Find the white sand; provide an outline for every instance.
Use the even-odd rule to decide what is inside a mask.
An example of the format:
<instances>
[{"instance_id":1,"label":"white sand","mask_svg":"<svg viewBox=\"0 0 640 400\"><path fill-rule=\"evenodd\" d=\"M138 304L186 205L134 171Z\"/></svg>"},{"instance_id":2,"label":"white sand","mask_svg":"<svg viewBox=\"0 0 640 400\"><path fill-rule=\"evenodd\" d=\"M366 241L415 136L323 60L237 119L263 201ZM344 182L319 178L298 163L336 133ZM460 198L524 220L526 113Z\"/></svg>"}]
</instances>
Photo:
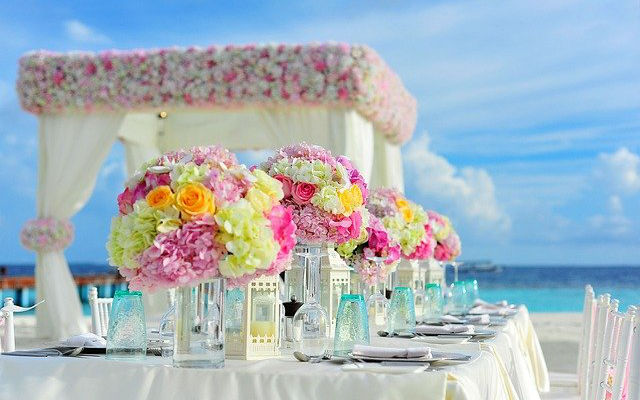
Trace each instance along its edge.
<instances>
[{"instance_id":1,"label":"white sand","mask_svg":"<svg viewBox=\"0 0 640 400\"><path fill-rule=\"evenodd\" d=\"M578 354L579 343L581 336L581 313L531 313L530 315L542 347L549 371L554 372L560 372L575 373ZM35 338L35 318L31 316L21 316L15 318L16 326L16 348L28 348L39 347L43 345L42 339ZM88 328L90 325L90 320L87 316L86 322ZM48 345L56 345L54 341Z\"/></svg>"},{"instance_id":2,"label":"white sand","mask_svg":"<svg viewBox=\"0 0 640 400\"><path fill-rule=\"evenodd\" d=\"M554 372L558 372L575 373L577 368L577 361L580 341L582 333L580 313L531 313L530 315L540 342L549 371Z\"/></svg>"}]
</instances>

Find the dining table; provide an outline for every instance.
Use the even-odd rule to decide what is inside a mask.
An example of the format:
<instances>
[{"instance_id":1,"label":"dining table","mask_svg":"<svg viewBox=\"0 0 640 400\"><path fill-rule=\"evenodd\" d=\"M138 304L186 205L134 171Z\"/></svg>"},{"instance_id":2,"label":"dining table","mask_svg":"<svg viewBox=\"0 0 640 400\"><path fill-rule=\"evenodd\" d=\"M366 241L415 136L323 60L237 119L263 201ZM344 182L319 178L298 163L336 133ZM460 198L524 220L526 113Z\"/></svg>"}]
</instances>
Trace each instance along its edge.
<instances>
[{"instance_id":1,"label":"dining table","mask_svg":"<svg viewBox=\"0 0 640 400\"><path fill-rule=\"evenodd\" d=\"M255 361L237 360L226 360L224 368L218 369L173 368L170 357L148 356L142 360L114 360L99 356L61 357L24 357L0 355L0 399L87 399L102 400L127 399L306 399L359 399L510 400L540 400L540 394L549 390L549 377L543 354L526 306L520 304L509 316L504 318L505 323L485 328L497 332L491 338L463 343L443 344L426 343L423 338L383 337L371 331L371 345L387 347L430 347L433 351L458 353L469 356L465 362L436 363L422 370L408 368L406 373L394 373L384 369L362 368L328 360L314 363L297 361L290 350L283 350L279 357Z\"/></svg>"}]
</instances>

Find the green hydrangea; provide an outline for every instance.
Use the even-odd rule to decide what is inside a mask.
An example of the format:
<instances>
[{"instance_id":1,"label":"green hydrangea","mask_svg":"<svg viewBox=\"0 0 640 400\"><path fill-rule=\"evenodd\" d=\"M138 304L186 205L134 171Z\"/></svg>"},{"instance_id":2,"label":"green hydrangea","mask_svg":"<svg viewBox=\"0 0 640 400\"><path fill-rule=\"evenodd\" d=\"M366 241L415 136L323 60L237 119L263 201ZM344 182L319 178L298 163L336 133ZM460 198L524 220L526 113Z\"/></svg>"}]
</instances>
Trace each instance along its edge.
<instances>
[{"instance_id":1,"label":"green hydrangea","mask_svg":"<svg viewBox=\"0 0 640 400\"><path fill-rule=\"evenodd\" d=\"M181 186L187 183L202 182L209 175L210 168L205 164L199 166L194 163L188 163L186 164L176 164L171 172L171 186L174 192Z\"/></svg>"},{"instance_id":2,"label":"green hydrangea","mask_svg":"<svg viewBox=\"0 0 640 400\"><path fill-rule=\"evenodd\" d=\"M139 266L137 260L140 254L152 244L159 232L167 232L179 228L181 224L178 211L172 208L161 210L150 207L143 199L135 203L133 211L126 215L117 216L112 219L111 231L107 243L110 265L115 266L135 269Z\"/></svg>"},{"instance_id":3,"label":"green hydrangea","mask_svg":"<svg viewBox=\"0 0 640 400\"><path fill-rule=\"evenodd\" d=\"M245 199L241 199L237 202L222 208L216 213L215 218L220 230L215 239L224 246L230 254L220 262L219 269L221 274L226 277L238 277L250 273L254 273L256 269L267 269L275 259L280 249L278 243L274 240L272 231L268 224L268 220L260 213Z\"/></svg>"}]
</instances>

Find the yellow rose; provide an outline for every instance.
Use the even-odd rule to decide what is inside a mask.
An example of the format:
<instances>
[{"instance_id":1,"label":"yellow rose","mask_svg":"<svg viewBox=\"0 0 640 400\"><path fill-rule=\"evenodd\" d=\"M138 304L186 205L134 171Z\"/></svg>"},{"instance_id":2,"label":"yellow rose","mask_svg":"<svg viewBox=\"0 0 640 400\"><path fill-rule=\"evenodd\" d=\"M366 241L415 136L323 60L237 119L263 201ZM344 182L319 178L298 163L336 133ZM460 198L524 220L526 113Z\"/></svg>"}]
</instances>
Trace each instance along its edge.
<instances>
[{"instance_id":1,"label":"yellow rose","mask_svg":"<svg viewBox=\"0 0 640 400\"><path fill-rule=\"evenodd\" d=\"M245 197L256 211L261 213L267 211L271 210L273 203L272 198L267 194L260 190L256 188L250 188Z\"/></svg>"},{"instance_id":2,"label":"yellow rose","mask_svg":"<svg viewBox=\"0 0 640 400\"><path fill-rule=\"evenodd\" d=\"M355 210L363 204L363 198L362 193L358 185L352 185L351 188L345 190L338 193L338 196L345 210L345 215L349 215Z\"/></svg>"},{"instance_id":3,"label":"yellow rose","mask_svg":"<svg viewBox=\"0 0 640 400\"><path fill-rule=\"evenodd\" d=\"M176 206L184 215L188 219L193 216L206 213L214 213L215 211L214 197L211 191L199 182L194 182L183 185L179 188L176 195Z\"/></svg>"},{"instance_id":4,"label":"yellow rose","mask_svg":"<svg viewBox=\"0 0 640 400\"><path fill-rule=\"evenodd\" d=\"M412 209L408 206L404 207L400 207L399 210L401 213L403 217L406 222L410 222L413 220L414 214Z\"/></svg>"},{"instance_id":5,"label":"yellow rose","mask_svg":"<svg viewBox=\"0 0 640 400\"><path fill-rule=\"evenodd\" d=\"M146 197L147 204L151 207L155 209L162 209L173 204L174 200L174 196L172 191L170 187L165 185L157 187L148 193Z\"/></svg>"},{"instance_id":6,"label":"yellow rose","mask_svg":"<svg viewBox=\"0 0 640 400\"><path fill-rule=\"evenodd\" d=\"M402 197L398 197L395 202L397 207L400 209L409 207L409 203L406 199Z\"/></svg>"}]
</instances>

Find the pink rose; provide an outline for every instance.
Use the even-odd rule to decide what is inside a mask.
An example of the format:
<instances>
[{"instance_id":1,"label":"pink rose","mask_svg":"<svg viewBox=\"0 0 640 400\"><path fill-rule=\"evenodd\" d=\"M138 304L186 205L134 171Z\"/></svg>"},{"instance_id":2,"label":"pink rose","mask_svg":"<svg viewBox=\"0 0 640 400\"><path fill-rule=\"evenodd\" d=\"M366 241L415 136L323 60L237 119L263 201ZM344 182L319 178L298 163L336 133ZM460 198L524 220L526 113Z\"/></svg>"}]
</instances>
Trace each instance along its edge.
<instances>
[{"instance_id":1,"label":"pink rose","mask_svg":"<svg viewBox=\"0 0 640 400\"><path fill-rule=\"evenodd\" d=\"M281 182L284 195L284 199L292 195L292 189L293 183L292 179L286 176L281 174L278 174L274 176L274 178Z\"/></svg>"},{"instance_id":2,"label":"pink rose","mask_svg":"<svg viewBox=\"0 0 640 400\"><path fill-rule=\"evenodd\" d=\"M293 185L291 192L293 199L297 204L301 205L309 203L314 194L315 194L316 188L314 184L303 182L298 182Z\"/></svg>"}]
</instances>

